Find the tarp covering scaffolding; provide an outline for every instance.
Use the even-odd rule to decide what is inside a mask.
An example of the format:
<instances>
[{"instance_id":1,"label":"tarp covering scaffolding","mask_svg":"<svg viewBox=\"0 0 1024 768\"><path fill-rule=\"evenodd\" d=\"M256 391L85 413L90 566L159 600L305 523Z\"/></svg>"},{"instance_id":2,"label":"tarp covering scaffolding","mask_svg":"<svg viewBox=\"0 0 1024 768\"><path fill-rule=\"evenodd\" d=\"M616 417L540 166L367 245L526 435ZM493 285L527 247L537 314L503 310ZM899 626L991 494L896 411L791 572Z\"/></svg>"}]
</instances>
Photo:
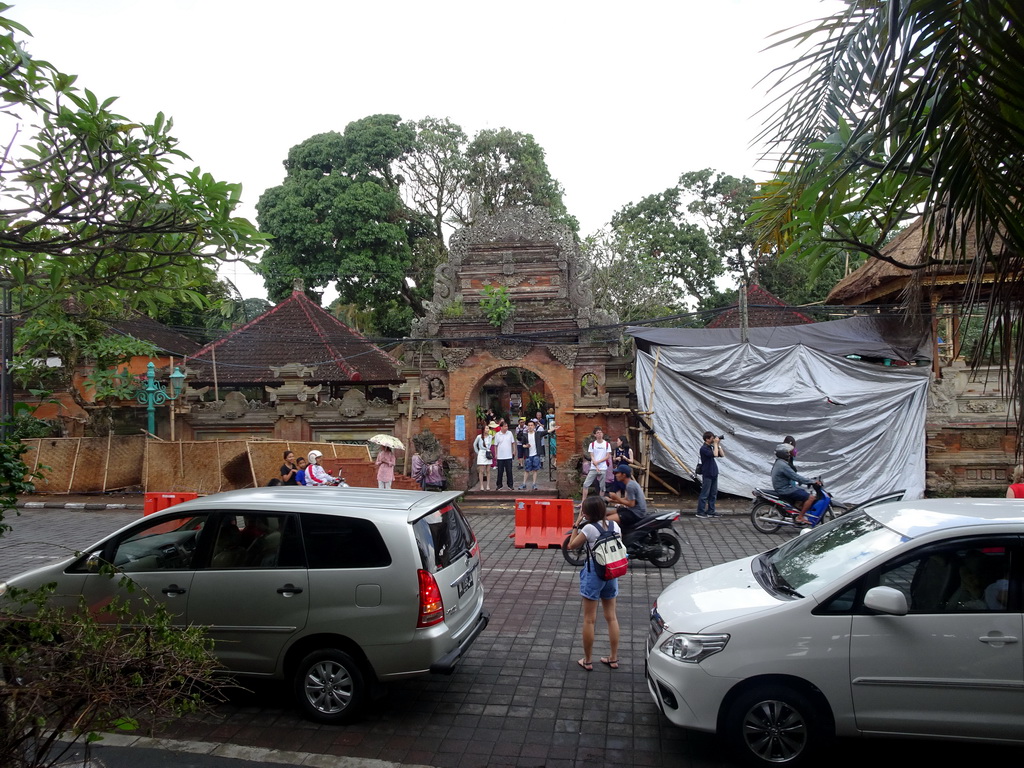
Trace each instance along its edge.
<instances>
[{"instance_id":1,"label":"tarp covering scaffolding","mask_svg":"<svg viewBox=\"0 0 1024 768\"><path fill-rule=\"evenodd\" d=\"M905 322L895 326L872 317L781 328L750 328L747 343L741 342L739 329L628 329L637 341L636 384L640 412L646 412L659 439L652 441L652 462L686 477L691 477L705 429L723 435L726 457L720 460L719 491L750 498L754 487L769 487L775 447L786 434L798 438L797 471L807 477L823 476L827 488L842 502L856 503L881 493L905 489L907 498L920 498L925 488L925 420L930 371L926 365L893 365L849 359L849 354L885 361L926 361L928 337Z\"/></svg>"}]
</instances>

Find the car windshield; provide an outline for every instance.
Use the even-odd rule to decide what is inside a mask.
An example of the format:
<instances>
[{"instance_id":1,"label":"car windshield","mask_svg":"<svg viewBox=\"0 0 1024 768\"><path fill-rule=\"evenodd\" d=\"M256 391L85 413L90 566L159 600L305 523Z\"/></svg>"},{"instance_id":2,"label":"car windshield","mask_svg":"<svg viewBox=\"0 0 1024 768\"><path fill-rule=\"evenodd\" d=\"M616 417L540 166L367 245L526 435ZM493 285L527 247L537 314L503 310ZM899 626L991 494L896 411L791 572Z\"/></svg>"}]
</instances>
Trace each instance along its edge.
<instances>
[{"instance_id":1,"label":"car windshield","mask_svg":"<svg viewBox=\"0 0 1024 768\"><path fill-rule=\"evenodd\" d=\"M901 535L887 528L863 512L856 512L840 518L832 524L824 525L794 539L767 556L768 562L789 587L805 596L821 588L866 562L898 545L902 540Z\"/></svg>"}]
</instances>

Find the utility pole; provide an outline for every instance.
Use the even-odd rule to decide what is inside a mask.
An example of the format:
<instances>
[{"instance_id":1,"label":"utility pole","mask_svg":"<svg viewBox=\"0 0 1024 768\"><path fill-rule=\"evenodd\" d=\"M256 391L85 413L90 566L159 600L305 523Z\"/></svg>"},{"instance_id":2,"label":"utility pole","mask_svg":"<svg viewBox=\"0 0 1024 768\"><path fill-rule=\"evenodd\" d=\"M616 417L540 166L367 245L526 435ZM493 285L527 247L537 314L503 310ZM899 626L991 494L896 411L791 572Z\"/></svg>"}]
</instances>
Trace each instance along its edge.
<instances>
[{"instance_id":1,"label":"utility pole","mask_svg":"<svg viewBox=\"0 0 1024 768\"><path fill-rule=\"evenodd\" d=\"M8 281L0 281L2 292L0 327L0 440L7 440L10 430L10 422L13 418L14 412L13 383L11 375L11 366L13 358L13 327L12 318L11 287Z\"/></svg>"},{"instance_id":2,"label":"utility pole","mask_svg":"<svg viewBox=\"0 0 1024 768\"><path fill-rule=\"evenodd\" d=\"M745 279L741 279L739 286L739 303L740 325L740 337L741 343L746 344L748 341L748 334L749 318L747 300L747 283Z\"/></svg>"}]
</instances>

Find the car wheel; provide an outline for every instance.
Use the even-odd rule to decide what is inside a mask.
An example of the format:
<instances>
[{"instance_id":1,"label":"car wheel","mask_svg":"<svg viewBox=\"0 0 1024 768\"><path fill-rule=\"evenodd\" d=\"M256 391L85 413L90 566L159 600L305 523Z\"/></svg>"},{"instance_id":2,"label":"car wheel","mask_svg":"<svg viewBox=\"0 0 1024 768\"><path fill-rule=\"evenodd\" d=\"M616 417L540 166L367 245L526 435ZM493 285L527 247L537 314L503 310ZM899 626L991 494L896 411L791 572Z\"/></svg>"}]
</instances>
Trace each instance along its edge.
<instances>
[{"instance_id":1,"label":"car wheel","mask_svg":"<svg viewBox=\"0 0 1024 768\"><path fill-rule=\"evenodd\" d=\"M565 538L561 547L562 554L567 563L575 567L580 567L586 562L586 548L583 547L573 550L568 547L571 535Z\"/></svg>"},{"instance_id":2,"label":"car wheel","mask_svg":"<svg viewBox=\"0 0 1024 768\"><path fill-rule=\"evenodd\" d=\"M305 717L313 721L328 724L343 723L353 718L362 706L366 693L366 688L362 672L356 661L348 654L336 649L320 649L309 654L302 660L296 670L294 680L294 692L297 702Z\"/></svg>"},{"instance_id":3,"label":"car wheel","mask_svg":"<svg viewBox=\"0 0 1024 768\"><path fill-rule=\"evenodd\" d=\"M777 532L781 526L783 517L782 513L775 505L763 502L759 502L753 506L750 515L752 523L756 530L766 534Z\"/></svg>"},{"instance_id":4,"label":"car wheel","mask_svg":"<svg viewBox=\"0 0 1024 768\"><path fill-rule=\"evenodd\" d=\"M652 564L660 568L667 568L671 567L677 563L681 556L681 543L677 537L669 533L663 532L658 532L658 541L662 549L662 556L651 560Z\"/></svg>"},{"instance_id":5,"label":"car wheel","mask_svg":"<svg viewBox=\"0 0 1024 768\"><path fill-rule=\"evenodd\" d=\"M749 764L762 766L775 765L795 766L805 763L826 736L815 706L808 697L793 688L773 685L755 688L743 693L732 703L725 717L723 735L740 758Z\"/></svg>"}]
</instances>

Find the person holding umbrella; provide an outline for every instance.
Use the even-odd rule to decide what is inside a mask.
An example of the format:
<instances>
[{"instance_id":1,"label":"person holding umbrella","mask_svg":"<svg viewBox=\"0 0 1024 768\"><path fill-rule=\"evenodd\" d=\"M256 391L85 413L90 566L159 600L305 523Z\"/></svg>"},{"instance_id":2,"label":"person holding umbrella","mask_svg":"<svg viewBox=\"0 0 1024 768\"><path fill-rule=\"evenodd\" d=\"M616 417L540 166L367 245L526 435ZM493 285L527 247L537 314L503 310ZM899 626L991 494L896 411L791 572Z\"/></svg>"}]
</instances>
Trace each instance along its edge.
<instances>
[{"instance_id":1,"label":"person holding umbrella","mask_svg":"<svg viewBox=\"0 0 1024 768\"><path fill-rule=\"evenodd\" d=\"M394 480L396 460L394 449L399 448L404 449L404 444L394 436L385 434L379 434L371 437L369 441L380 446L376 459L378 488L383 489L391 489Z\"/></svg>"}]
</instances>

